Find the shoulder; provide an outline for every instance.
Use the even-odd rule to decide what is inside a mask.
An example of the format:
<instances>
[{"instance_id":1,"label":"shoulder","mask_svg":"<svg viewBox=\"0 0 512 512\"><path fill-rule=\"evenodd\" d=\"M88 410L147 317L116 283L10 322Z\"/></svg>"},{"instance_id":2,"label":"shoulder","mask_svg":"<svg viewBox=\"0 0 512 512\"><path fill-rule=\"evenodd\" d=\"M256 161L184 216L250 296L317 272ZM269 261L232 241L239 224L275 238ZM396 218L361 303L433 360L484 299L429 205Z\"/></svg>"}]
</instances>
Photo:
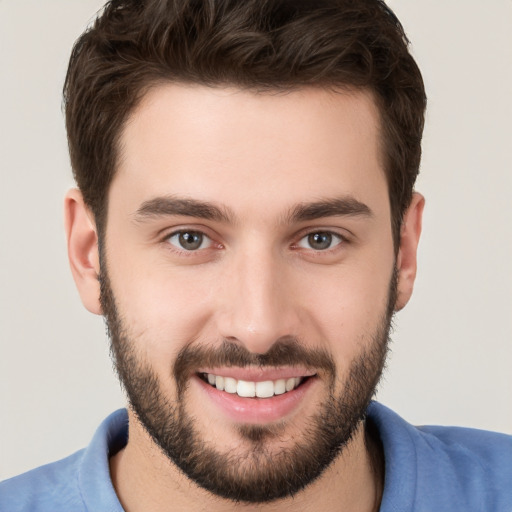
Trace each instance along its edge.
<instances>
[{"instance_id":1,"label":"shoulder","mask_svg":"<svg viewBox=\"0 0 512 512\"><path fill-rule=\"evenodd\" d=\"M84 510L78 486L78 471L83 455L84 449L72 455L55 463L43 466L13 478L0 482L0 510L12 512L50 512L58 512L72 510L78 512Z\"/></svg>"},{"instance_id":2,"label":"shoulder","mask_svg":"<svg viewBox=\"0 0 512 512\"><path fill-rule=\"evenodd\" d=\"M512 436L469 428L430 426L414 427L390 410L379 404L373 403L370 407L368 417L377 427L384 448L386 479L385 489L391 501L402 500L409 510L450 510L512 512Z\"/></svg>"},{"instance_id":3,"label":"shoulder","mask_svg":"<svg viewBox=\"0 0 512 512\"><path fill-rule=\"evenodd\" d=\"M452 458L461 460L470 459L474 461L475 465L488 474L495 473L498 479L505 475L509 477L508 483L512 488L512 436L500 433L468 428L454 427L424 426L416 428L422 433L425 440L434 440L445 451L451 454Z\"/></svg>"},{"instance_id":4,"label":"shoulder","mask_svg":"<svg viewBox=\"0 0 512 512\"><path fill-rule=\"evenodd\" d=\"M59 461L46 465L0 483L0 512L85 512L89 510L108 510L112 512L122 512L122 508L118 500L110 478L109 463L109 456L121 449L126 444L128 432L128 418L125 410L119 410L107 417L98 428L87 448Z\"/></svg>"}]
</instances>

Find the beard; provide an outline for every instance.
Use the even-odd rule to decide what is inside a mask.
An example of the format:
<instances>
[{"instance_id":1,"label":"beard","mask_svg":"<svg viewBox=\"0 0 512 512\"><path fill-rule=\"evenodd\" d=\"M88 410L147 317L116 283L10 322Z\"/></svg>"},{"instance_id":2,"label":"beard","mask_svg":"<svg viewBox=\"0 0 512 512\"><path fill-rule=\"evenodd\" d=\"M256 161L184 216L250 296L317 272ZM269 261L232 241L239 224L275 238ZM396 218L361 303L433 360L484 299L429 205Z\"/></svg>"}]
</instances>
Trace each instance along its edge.
<instances>
[{"instance_id":1,"label":"beard","mask_svg":"<svg viewBox=\"0 0 512 512\"><path fill-rule=\"evenodd\" d=\"M370 339L366 349L352 362L341 390L336 391L336 367L333 357L324 350L306 348L294 337L279 338L266 354L253 354L239 344L226 340L216 346L185 346L179 353L173 365L173 375L176 385L176 397L168 397L152 367L136 352L137 340L130 337L127 323L118 310L105 265L103 263L100 278L102 306L111 343L111 352L115 368L126 391L131 409L163 454L196 484L218 496L235 502L266 503L294 495L313 482L330 466L364 422L367 408L374 395L384 367L397 292L397 274L395 270L390 283L386 309ZM221 453L214 444L205 440L195 426L196 421L186 410L186 393L190 377L200 367L280 367L292 365L312 368L324 377L328 389L317 413L308 420L300 435L288 439L287 448L282 448L286 424L256 425L245 424L235 427L240 441L238 447ZM271 449L273 441L281 442L279 450Z\"/></svg>"}]
</instances>

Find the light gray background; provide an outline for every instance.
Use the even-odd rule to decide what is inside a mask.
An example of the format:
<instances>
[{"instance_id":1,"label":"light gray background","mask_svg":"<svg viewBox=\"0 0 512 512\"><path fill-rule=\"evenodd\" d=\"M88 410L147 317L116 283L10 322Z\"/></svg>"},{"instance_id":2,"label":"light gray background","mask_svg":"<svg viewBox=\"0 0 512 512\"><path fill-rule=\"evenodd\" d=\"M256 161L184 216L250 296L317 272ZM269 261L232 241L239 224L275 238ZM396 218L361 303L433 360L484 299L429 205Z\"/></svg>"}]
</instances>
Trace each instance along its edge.
<instances>
[{"instance_id":1,"label":"light gray background","mask_svg":"<svg viewBox=\"0 0 512 512\"><path fill-rule=\"evenodd\" d=\"M397 319L390 362L378 398L414 423L456 424L512 432L512 272L511 136L512 104L512 0L392 0L391 5L405 26L426 81L429 103L421 176L416 188L427 196L423 239L420 246L419 273L414 298ZM0 0L0 474L1 479L64 456L86 445L102 418L125 402L112 372L102 320L86 312L81 305L67 265L62 217L62 197L72 182L67 154L60 93L71 45L100 6L102 0Z\"/></svg>"}]
</instances>

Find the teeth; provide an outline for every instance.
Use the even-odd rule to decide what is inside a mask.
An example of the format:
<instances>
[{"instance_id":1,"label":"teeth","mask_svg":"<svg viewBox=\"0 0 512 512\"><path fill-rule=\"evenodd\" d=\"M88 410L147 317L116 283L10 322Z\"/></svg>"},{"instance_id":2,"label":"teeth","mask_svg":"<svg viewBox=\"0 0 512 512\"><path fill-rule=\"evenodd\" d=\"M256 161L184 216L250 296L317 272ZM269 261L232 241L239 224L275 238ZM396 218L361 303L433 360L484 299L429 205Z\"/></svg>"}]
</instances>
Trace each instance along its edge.
<instances>
[{"instance_id":1,"label":"teeth","mask_svg":"<svg viewBox=\"0 0 512 512\"><path fill-rule=\"evenodd\" d=\"M286 383L285 379L281 379L274 382L274 393L277 395L284 394L286 391Z\"/></svg>"},{"instance_id":2,"label":"teeth","mask_svg":"<svg viewBox=\"0 0 512 512\"><path fill-rule=\"evenodd\" d=\"M214 386L219 390L233 394L237 394L241 397L249 397L268 398L276 395L280 395L293 390L302 382L302 377L295 377L287 379L280 379L273 381L254 382L239 380L229 377L224 377L211 374L206 374L205 376L210 385Z\"/></svg>"},{"instance_id":3,"label":"teeth","mask_svg":"<svg viewBox=\"0 0 512 512\"><path fill-rule=\"evenodd\" d=\"M252 397L256 396L256 386L254 382L249 382L241 380L239 380L237 386L236 391L239 396L244 397Z\"/></svg>"},{"instance_id":4,"label":"teeth","mask_svg":"<svg viewBox=\"0 0 512 512\"><path fill-rule=\"evenodd\" d=\"M272 381L264 381L262 382L257 382L255 388L256 386L256 396L262 398L266 398L271 397L273 396L275 392L274 387L274 382Z\"/></svg>"},{"instance_id":5,"label":"teeth","mask_svg":"<svg viewBox=\"0 0 512 512\"><path fill-rule=\"evenodd\" d=\"M226 377L224 379L224 391L229 392L227 393L235 394L237 391L237 382L234 378Z\"/></svg>"}]
</instances>

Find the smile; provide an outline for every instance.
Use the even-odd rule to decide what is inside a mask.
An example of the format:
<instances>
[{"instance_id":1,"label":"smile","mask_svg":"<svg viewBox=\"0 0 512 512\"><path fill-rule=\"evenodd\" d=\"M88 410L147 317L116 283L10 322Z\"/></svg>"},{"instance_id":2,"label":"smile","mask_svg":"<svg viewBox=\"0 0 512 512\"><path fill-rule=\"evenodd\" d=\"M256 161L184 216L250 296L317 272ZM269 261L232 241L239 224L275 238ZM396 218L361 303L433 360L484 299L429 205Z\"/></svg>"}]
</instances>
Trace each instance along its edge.
<instances>
[{"instance_id":1,"label":"smile","mask_svg":"<svg viewBox=\"0 0 512 512\"><path fill-rule=\"evenodd\" d=\"M257 382L251 381L238 380L234 378L206 373L200 374L203 380L220 391L232 394L236 394L241 397L246 398L270 398L276 395L282 395L294 390L304 381L305 377L292 377L285 379L269 380Z\"/></svg>"}]
</instances>

